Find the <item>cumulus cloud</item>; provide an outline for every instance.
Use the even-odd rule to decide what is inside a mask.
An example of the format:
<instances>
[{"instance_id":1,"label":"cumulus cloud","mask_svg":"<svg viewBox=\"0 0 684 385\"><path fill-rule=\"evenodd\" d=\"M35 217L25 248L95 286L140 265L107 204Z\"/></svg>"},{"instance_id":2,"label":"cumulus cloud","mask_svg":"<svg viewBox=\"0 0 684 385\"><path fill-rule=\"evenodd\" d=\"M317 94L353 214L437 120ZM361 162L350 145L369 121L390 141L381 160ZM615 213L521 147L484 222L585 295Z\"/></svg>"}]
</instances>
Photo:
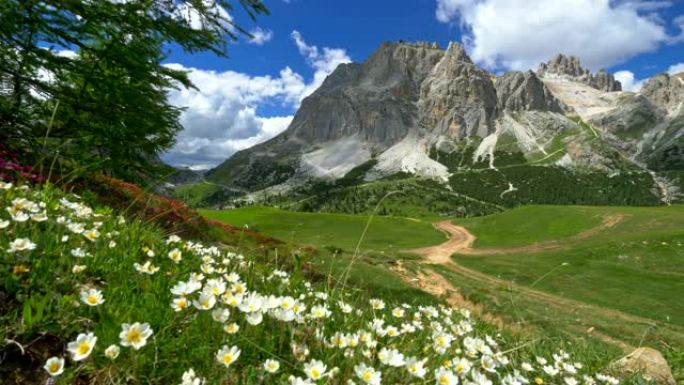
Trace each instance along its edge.
<instances>
[{"instance_id":1,"label":"cumulus cloud","mask_svg":"<svg viewBox=\"0 0 684 385\"><path fill-rule=\"evenodd\" d=\"M305 57L308 63L315 71L313 80L303 92L303 97L307 96L320 87L326 76L332 72L338 65L351 62L351 59L344 49L324 47L321 51L317 46L307 44L300 33L295 30L290 34L295 43L301 55Z\"/></svg>"},{"instance_id":2,"label":"cumulus cloud","mask_svg":"<svg viewBox=\"0 0 684 385\"><path fill-rule=\"evenodd\" d=\"M257 27L249 32L253 36L248 42L251 44L259 45L260 46L270 41L273 37L273 32L267 29L263 29L259 27Z\"/></svg>"},{"instance_id":3,"label":"cumulus cloud","mask_svg":"<svg viewBox=\"0 0 684 385\"><path fill-rule=\"evenodd\" d=\"M682 63L680 63L672 65L668 68L667 72L672 75L684 72L684 62Z\"/></svg>"},{"instance_id":4,"label":"cumulus cloud","mask_svg":"<svg viewBox=\"0 0 684 385\"><path fill-rule=\"evenodd\" d=\"M622 70L614 73L615 79L621 82L623 91L638 92L642 88L643 84L647 79L640 79L642 80L637 79L634 73L626 70Z\"/></svg>"},{"instance_id":5,"label":"cumulus cloud","mask_svg":"<svg viewBox=\"0 0 684 385\"><path fill-rule=\"evenodd\" d=\"M630 71L626 70L622 70L614 73L615 78L621 82L623 90L626 91L638 92L642 87L644 83L649 79L637 79L634 73ZM684 72L684 62L671 65L666 71L668 74L672 75Z\"/></svg>"},{"instance_id":6,"label":"cumulus cloud","mask_svg":"<svg viewBox=\"0 0 684 385\"><path fill-rule=\"evenodd\" d=\"M437 0L436 18L442 23L458 23L463 31L463 41L474 60L492 69L535 69L539 63L548 60L560 50L564 53L579 56L585 65L594 70L614 65L641 53L655 50L661 45L683 41L684 33L673 36L668 34L664 21L658 13L671 5L672 1L616 0ZM672 23L681 29L684 25L684 17L679 17Z\"/></svg>"},{"instance_id":7,"label":"cumulus cloud","mask_svg":"<svg viewBox=\"0 0 684 385\"><path fill-rule=\"evenodd\" d=\"M163 160L175 166L185 166L197 169L213 167L236 152L267 140L277 135L287 128L294 116L262 116L259 112L261 107L273 105L289 108L294 112L302 100L317 88L328 74L334 70L339 63L351 61L344 49L322 48L307 44L299 33L293 34L293 40L300 52L314 72L313 77L308 81L300 74L287 67L281 70L277 76L258 76L232 71L214 71L188 67L178 64L166 64L171 68L188 71L190 79L198 89L185 89L173 90L169 96L170 104L187 108L181 115L180 121L183 127L177 138L177 144L167 153L162 156Z\"/></svg>"}]
</instances>

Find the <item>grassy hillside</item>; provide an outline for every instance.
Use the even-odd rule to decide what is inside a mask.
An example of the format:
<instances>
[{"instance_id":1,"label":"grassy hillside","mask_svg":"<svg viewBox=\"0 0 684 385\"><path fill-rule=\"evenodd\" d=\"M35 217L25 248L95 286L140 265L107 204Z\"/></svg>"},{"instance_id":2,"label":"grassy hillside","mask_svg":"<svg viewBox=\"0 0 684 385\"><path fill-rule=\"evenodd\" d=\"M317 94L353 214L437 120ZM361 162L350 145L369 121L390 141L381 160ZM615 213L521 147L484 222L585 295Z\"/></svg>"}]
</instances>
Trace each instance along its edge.
<instances>
[{"instance_id":1,"label":"grassy hillside","mask_svg":"<svg viewBox=\"0 0 684 385\"><path fill-rule=\"evenodd\" d=\"M601 214L615 209L610 208L567 206L524 206L518 208L487 216L459 219L454 222L463 226L477 237L475 246L517 246L531 244L536 242L557 239L567 237L601 224Z\"/></svg>"},{"instance_id":2,"label":"grassy hillside","mask_svg":"<svg viewBox=\"0 0 684 385\"><path fill-rule=\"evenodd\" d=\"M209 183L199 182L194 183L184 184L178 186L174 189L173 194L176 199L179 199L193 207L202 206L205 202L211 196L221 189L220 187Z\"/></svg>"},{"instance_id":3,"label":"grassy hillside","mask_svg":"<svg viewBox=\"0 0 684 385\"><path fill-rule=\"evenodd\" d=\"M202 210L201 212L209 218L226 222L235 226L244 227L284 240L299 244L321 247L340 248L347 251L354 251L368 221L369 216L319 213L301 213L265 207L247 207L231 210ZM361 250L367 252L394 253L406 249L430 245L441 242L445 239L443 234L433 228L430 222L411 219L376 216L371 222L361 245Z\"/></svg>"},{"instance_id":4,"label":"grassy hillside","mask_svg":"<svg viewBox=\"0 0 684 385\"><path fill-rule=\"evenodd\" d=\"M471 229L480 241L476 245L482 247L505 247L527 244L548 239L560 239L597 225L601 218L609 215L623 217L617 224L597 232L587 239L575 240L570 239L562 246L553 250L533 252L514 252L502 255L475 256L461 255L455 256L458 263L479 271L562 296L616 309L660 322L684 326L684 302L672 293L684 292L684 206L654 208L556 207L528 207L484 218L461 220L457 222ZM533 225L527 224L530 218L534 218ZM520 226L511 227L517 220Z\"/></svg>"},{"instance_id":5,"label":"grassy hillside","mask_svg":"<svg viewBox=\"0 0 684 385\"><path fill-rule=\"evenodd\" d=\"M460 264L484 273L561 296L616 309L668 323L684 325L684 309L678 297L671 294L684 288L684 234L680 226L684 223L684 205L654 208L559 206L528 206L484 217L459 219L454 222L466 227L477 237L475 248L513 248L509 254L485 256L458 255L454 258ZM314 246L342 249L343 253L352 254L368 217L334 214L288 212L272 208L250 207L235 210L202 212L207 216L238 226L247 226L271 236ZM397 254L403 250L444 242L444 236L433 228L429 222L399 218L375 217L362 244L361 251L383 261L409 257ZM546 241L557 241L557 247L546 251L516 251L515 247L529 245ZM606 217L619 217L616 223L604 228L600 226ZM586 236L579 239L572 238L584 232Z\"/></svg>"},{"instance_id":6,"label":"grassy hillside","mask_svg":"<svg viewBox=\"0 0 684 385\"><path fill-rule=\"evenodd\" d=\"M126 219L106 207L91 208L77 197L49 187L34 189L1 184L0 279L0 337L5 341L0 374L4 384L43 384L51 376L56 384L88 383L93 384L189 383L243 384L332 383L387 383L404 384L437 380L488 381L506 377L513 381L554 383L588 375L594 377L618 352L596 345L570 339L543 339L507 334L479 321L466 312L436 305L437 301L424 295L413 296L410 287L398 279L394 284L405 293L400 303L371 289L380 275L366 278L369 291L343 285L340 275L333 281L314 271L302 276L300 261L275 260L272 255L240 254L240 250L204 245L164 233L152 223ZM544 371L536 357L545 357L552 365Z\"/></svg>"},{"instance_id":7,"label":"grassy hillside","mask_svg":"<svg viewBox=\"0 0 684 385\"><path fill-rule=\"evenodd\" d=\"M518 327L529 328L542 335L586 340L588 330L599 340L622 347L646 344L664 352L676 368L684 364L684 351L676 347L684 342L683 307L677 292L683 291L684 255L684 234L681 229L684 222L684 206L654 207L527 206L484 217L455 219L456 223L469 229L477 238L475 248L513 249L511 254L483 255L455 255L454 260L466 269L424 264L414 257L396 254L396 248L373 242L373 253L369 250L353 268L352 276L358 279L357 283L371 289L382 285L383 289L400 296L402 283L393 272L393 260L402 259L404 268L418 275L431 269L453 284L444 291L457 290L468 301L485 306L483 310ZM355 244L352 234L341 230L341 218L352 222L354 216L286 212L264 208L225 211L223 218L233 224L251 223L271 235L287 233L279 224L308 230L296 232L299 242L322 245L336 234L347 234L347 245ZM335 258L320 258L321 267L341 275L349 263L349 253L342 253ZM396 218L375 218L388 221L381 227L395 236L402 234L396 227L417 223ZM425 222L420 231L405 239L405 246L423 244L431 230ZM545 242L554 242L555 248L545 251L518 251L514 249ZM607 225L605 218L620 218ZM684 378L684 372L678 371L679 378ZM215 218L222 214L212 212Z\"/></svg>"}]
</instances>

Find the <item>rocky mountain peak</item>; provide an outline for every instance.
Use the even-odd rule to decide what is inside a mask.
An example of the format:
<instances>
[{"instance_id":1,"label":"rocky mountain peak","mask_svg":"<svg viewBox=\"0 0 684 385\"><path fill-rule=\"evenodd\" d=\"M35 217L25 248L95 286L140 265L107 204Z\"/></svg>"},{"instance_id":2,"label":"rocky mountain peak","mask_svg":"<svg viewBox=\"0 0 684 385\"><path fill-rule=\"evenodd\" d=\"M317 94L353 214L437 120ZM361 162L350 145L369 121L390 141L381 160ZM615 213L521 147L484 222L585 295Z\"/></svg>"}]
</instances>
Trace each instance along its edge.
<instances>
[{"instance_id":1,"label":"rocky mountain peak","mask_svg":"<svg viewBox=\"0 0 684 385\"><path fill-rule=\"evenodd\" d=\"M538 75L543 78L551 78L555 77L566 78L582 83L586 84L592 87L605 92L622 91L621 83L615 79L613 75L609 73L604 69L599 70L597 74L593 75L590 70L583 67L582 66L579 58L574 56L567 56L559 53L558 55L546 63L541 63L537 71Z\"/></svg>"},{"instance_id":2,"label":"rocky mountain peak","mask_svg":"<svg viewBox=\"0 0 684 385\"><path fill-rule=\"evenodd\" d=\"M574 56L568 56L561 54L559 54L546 63L541 63L537 72L540 76L544 77L550 75L566 76L579 79L588 79L591 75L590 71L582 67L579 58Z\"/></svg>"},{"instance_id":3,"label":"rocky mountain peak","mask_svg":"<svg viewBox=\"0 0 684 385\"><path fill-rule=\"evenodd\" d=\"M499 111L530 111L534 110L555 112L559 113L563 112L564 107L554 96L534 72L530 71L523 72L511 71L496 79L495 85L498 102Z\"/></svg>"},{"instance_id":4,"label":"rocky mountain peak","mask_svg":"<svg viewBox=\"0 0 684 385\"><path fill-rule=\"evenodd\" d=\"M484 137L494 130L493 121L497 114L497 105L496 92L490 74L475 65L467 55L463 46L457 43L450 43L444 56L434 67L421 86L419 105L420 126L430 130L434 133L457 137L480 136Z\"/></svg>"},{"instance_id":5,"label":"rocky mountain peak","mask_svg":"<svg viewBox=\"0 0 684 385\"><path fill-rule=\"evenodd\" d=\"M460 61L472 64L472 61L466 52L464 46L458 43L454 42L450 42L448 47L446 51L446 56L450 57L451 60L456 61Z\"/></svg>"}]
</instances>

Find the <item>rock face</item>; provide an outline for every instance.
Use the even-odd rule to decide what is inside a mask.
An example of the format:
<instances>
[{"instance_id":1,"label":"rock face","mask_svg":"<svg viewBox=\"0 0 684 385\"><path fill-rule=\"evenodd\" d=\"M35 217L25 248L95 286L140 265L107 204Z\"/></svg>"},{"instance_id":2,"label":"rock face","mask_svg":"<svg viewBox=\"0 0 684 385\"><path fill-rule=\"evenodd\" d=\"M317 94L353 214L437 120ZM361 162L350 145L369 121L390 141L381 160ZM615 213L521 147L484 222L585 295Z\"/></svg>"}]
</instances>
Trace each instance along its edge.
<instances>
[{"instance_id":1,"label":"rock face","mask_svg":"<svg viewBox=\"0 0 684 385\"><path fill-rule=\"evenodd\" d=\"M490 74L474 65L461 45L455 43L451 43L442 59L436 64L421 87L419 107L420 126L429 129L434 129L437 133L459 138L475 136L485 137L494 130L494 119L498 116L496 91Z\"/></svg>"},{"instance_id":2,"label":"rock face","mask_svg":"<svg viewBox=\"0 0 684 385\"><path fill-rule=\"evenodd\" d=\"M597 89L608 92L618 91L622 91L622 87L620 82L616 80L613 75L608 73L605 69L600 69L597 74L593 76L590 85Z\"/></svg>"},{"instance_id":3,"label":"rock face","mask_svg":"<svg viewBox=\"0 0 684 385\"><path fill-rule=\"evenodd\" d=\"M583 83L602 91L607 92L622 91L621 83L615 79L613 75L608 73L602 69L594 76L588 69L582 67L579 58L572 56L567 56L560 54L548 62L540 64L537 73L540 77L563 77L578 82Z\"/></svg>"},{"instance_id":4,"label":"rock face","mask_svg":"<svg viewBox=\"0 0 684 385\"><path fill-rule=\"evenodd\" d=\"M617 98L613 108L605 113L598 114L587 121L591 124L600 127L612 136L618 146L630 153L634 154L634 159L654 170L679 169L684 168L684 73L676 75L661 74L653 77L646 82L638 94L626 93Z\"/></svg>"},{"instance_id":5,"label":"rock face","mask_svg":"<svg viewBox=\"0 0 684 385\"><path fill-rule=\"evenodd\" d=\"M684 112L684 73L680 73L675 75L661 74L655 76L646 81L639 93L651 101L655 105L663 109L669 114L675 114Z\"/></svg>"},{"instance_id":6,"label":"rock face","mask_svg":"<svg viewBox=\"0 0 684 385\"><path fill-rule=\"evenodd\" d=\"M639 135L643 130L657 125L663 119L663 110L655 105L647 98L639 94L627 94L622 96L617 100L615 108L605 113L599 114L587 120L592 124L603 128L608 132L621 136L632 136Z\"/></svg>"},{"instance_id":7,"label":"rock face","mask_svg":"<svg viewBox=\"0 0 684 385\"><path fill-rule=\"evenodd\" d=\"M332 141L353 135L358 135L362 138L385 148L406 136L413 126L417 111L415 105L418 100L421 84L431 71L436 63L444 56L444 52L432 45L424 43L415 44L385 43L363 64L349 64L340 66L326 80L320 88L309 97L304 100L286 135L308 143Z\"/></svg>"},{"instance_id":8,"label":"rock face","mask_svg":"<svg viewBox=\"0 0 684 385\"><path fill-rule=\"evenodd\" d=\"M661 354L656 350L647 347L643 347L635 350L630 354L611 364L610 369L619 377L627 377L638 374L648 381L652 381L658 385L676 385L674 377L668 364Z\"/></svg>"},{"instance_id":9,"label":"rock face","mask_svg":"<svg viewBox=\"0 0 684 385\"><path fill-rule=\"evenodd\" d=\"M497 104L500 111L549 111L561 113L564 109L561 104L551 93L535 73L531 71L525 72L509 72L497 79L495 85L497 98L498 100Z\"/></svg>"}]
</instances>

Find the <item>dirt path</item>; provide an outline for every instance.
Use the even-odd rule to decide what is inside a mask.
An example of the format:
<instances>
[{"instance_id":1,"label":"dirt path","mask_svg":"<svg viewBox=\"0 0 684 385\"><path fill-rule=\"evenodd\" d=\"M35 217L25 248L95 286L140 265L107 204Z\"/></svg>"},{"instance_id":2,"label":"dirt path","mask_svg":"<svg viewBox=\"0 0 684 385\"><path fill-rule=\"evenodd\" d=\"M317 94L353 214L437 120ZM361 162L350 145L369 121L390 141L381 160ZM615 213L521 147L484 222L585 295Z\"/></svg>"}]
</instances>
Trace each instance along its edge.
<instances>
[{"instance_id":1,"label":"dirt path","mask_svg":"<svg viewBox=\"0 0 684 385\"><path fill-rule=\"evenodd\" d=\"M447 262L453 254L474 255L492 255L526 253L532 253L563 248L567 246L567 243L590 238L622 222L626 217L625 215L616 214L612 215L606 215L599 226L586 230L561 240L553 240L540 242L529 245L503 248L473 248L473 243L477 238L465 228L454 224L449 220L433 223L434 227L446 234L448 240L441 244L433 246L410 250L408 252L424 256L427 262L442 264Z\"/></svg>"},{"instance_id":2,"label":"dirt path","mask_svg":"<svg viewBox=\"0 0 684 385\"><path fill-rule=\"evenodd\" d=\"M465 298L456 287L443 276L429 269L422 269L414 273L405 268L399 260L395 265L391 267L402 279L415 287L444 300L448 304L456 308L468 310L479 318L490 324L501 328L505 327L515 332L522 330L523 328L516 325L512 325L499 317L487 312L482 305L473 303Z\"/></svg>"},{"instance_id":3,"label":"dirt path","mask_svg":"<svg viewBox=\"0 0 684 385\"><path fill-rule=\"evenodd\" d=\"M409 252L423 256L423 263L443 265L454 273L478 280L494 287L506 287L530 299L547 304L562 311L572 311L583 310L607 319L613 319L645 325L656 325L654 320L625 313L554 295L528 287L519 285L511 281L495 277L461 266L450 257L454 254L485 255L512 253L525 253L556 249L568 246L568 241L586 239L616 225L626 218L621 215L610 215L605 217L600 225L567 238L563 241L547 241L525 246L506 248L493 248L473 249L472 246L476 238L465 228L446 221L434 223L433 226L446 234L449 238L444 243L434 246L411 250ZM441 275L429 269L422 269L415 273L409 271L399 264L394 270L407 282L427 292L444 298L450 305L472 310L489 322L498 325L507 324L501 318L487 313L482 306L468 301L451 282ZM587 334L627 351L633 347L592 328Z\"/></svg>"},{"instance_id":4,"label":"dirt path","mask_svg":"<svg viewBox=\"0 0 684 385\"><path fill-rule=\"evenodd\" d=\"M440 264L448 263L452 254L456 253L460 253L464 250L472 250L472 246L476 238L466 228L453 224L450 220L433 223L435 228L443 232L447 236L448 240L441 244L434 246L426 247L407 251L425 257L425 261L429 263Z\"/></svg>"}]
</instances>

